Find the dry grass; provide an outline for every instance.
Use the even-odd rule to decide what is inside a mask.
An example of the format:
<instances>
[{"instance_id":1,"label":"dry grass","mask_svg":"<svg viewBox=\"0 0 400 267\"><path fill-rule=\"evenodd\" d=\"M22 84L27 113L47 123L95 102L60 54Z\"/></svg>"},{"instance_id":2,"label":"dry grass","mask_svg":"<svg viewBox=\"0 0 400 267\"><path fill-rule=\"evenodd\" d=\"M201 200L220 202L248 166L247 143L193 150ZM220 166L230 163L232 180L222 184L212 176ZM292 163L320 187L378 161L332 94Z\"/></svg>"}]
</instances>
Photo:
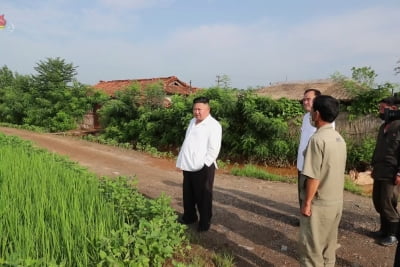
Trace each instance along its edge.
<instances>
[{"instance_id":1,"label":"dry grass","mask_svg":"<svg viewBox=\"0 0 400 267\"><path fill-rule=\"evenodd\" d=\"M306 89L312 88L320 90L324 94L330 95L340 100L347 100L351 99L351 95L347 91L341 84L335 82L329 79L324 80L309 81L297 82L293 82L281 83L273 84L267 87L259 89L255 91L257 95L262 96L267 96L273 99L278 99L283 97L294 100L301 100Z\"/></svg>"}]
</instances>

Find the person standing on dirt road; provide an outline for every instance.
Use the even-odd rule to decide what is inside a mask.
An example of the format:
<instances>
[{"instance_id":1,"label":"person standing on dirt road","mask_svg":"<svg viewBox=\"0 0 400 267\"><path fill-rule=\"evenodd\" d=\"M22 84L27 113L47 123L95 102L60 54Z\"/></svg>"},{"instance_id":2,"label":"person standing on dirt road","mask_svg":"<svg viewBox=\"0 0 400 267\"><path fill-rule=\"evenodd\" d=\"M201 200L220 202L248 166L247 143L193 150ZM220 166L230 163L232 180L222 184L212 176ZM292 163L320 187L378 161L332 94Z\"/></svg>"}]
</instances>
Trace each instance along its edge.
<instances>
[{"instance_id":1,"label":"person standing on dirt road","mask_svg":"<svg viewBox=\"0 0 400 267\"><path fill-rule=\"evenodd\" d=\"M389 118L385 120L385 109L393 110L397 110L400 103L400 99L393 97L388 97L380 101L379 106L379 115L384 121L379 129L375 149L372 157L371 164L373 169L371 175L374 180L372 194L372 198L374 206L380 217L380 228L377 232L373 232L373 236L377 238L377 242L381 245L386 246L394 245L398 242L397 238L398 228L400 217L397 208L397 204L400 191L400 120L393 118Z\"/></svg>"},{"instance_id":2,"label":"person standing on dirt road","mask_svg":"<svg viewBox=\"0 0 400 267\"><path fill-rule=\"evenodd\" d=\"M211 226L213 186L215 171L217 167L216 161L221 148L222 132L222 128L219 122L211 116L210 112L209 99L205 97L198 97L193 100L193 118L190 122L186 132L185 138L178 156L176 166L183 171L183 203L184 213L179 222L185 224L192 224L197 222L198 218L196 210L196 205L200 218L198 228L198 232L208 231Z\"/></svg>"},{"instance_id":3,"label":"person standing on dirt road","mask_svg":"<svg viewBox=\"0 0 400 267\"><path fill-rule=\"evenodd\" d=\"M300 266L335 266L338 230L342 214L343 206L344 177L347 151L345 142L341 135L335 130L332 124L338 115L339 111L339 102L335 98L325 95L320 95L315 98L310 113L311 124L315 126L317 130L310 139L305 152L304 165L302 173L306 178L305 187L301 189L300 195L302 204L301 209L299 241Z\"/></svg>"},{"instance_id":4,"label":"person standing on dirt road","mask_svg":"<svg viewBox=\"0 0 400 267\"><path fill-rule=\"evenodd\" d=\"M310 113L313 103L314 97L321 95L320 91L316 89L307 89L304 93L304 95L302 100L303 108L307 112L303 117L301 128L300 136L300 140L298 150L297 159L298 181L298 192L299 204L301 208L300 191L300 187L304 187L304 183L306 179L301 173L303 169L304 161L304 152L307 146L309 140L316 130L316 128L310 124Z\"/></svg>"}]
</instances>

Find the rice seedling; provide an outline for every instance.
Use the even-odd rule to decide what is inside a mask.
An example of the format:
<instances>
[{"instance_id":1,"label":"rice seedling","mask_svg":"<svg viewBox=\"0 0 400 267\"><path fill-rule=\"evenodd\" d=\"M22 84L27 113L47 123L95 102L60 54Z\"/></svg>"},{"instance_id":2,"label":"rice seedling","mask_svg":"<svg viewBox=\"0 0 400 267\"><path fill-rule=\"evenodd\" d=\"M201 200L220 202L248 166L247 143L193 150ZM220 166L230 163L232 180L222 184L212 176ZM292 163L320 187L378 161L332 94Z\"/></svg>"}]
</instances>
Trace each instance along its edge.
<instances>
[{"instance_id":1,"label":"rice seedling","mask_svg":"<svg viewBox=\"0 0 400 267\"><path fill-rule=\"evenodd\" d=\"M184 228L176 222L176 215L165 197L154 200L145 199L135 189L128 186L126 179L118 179L114 182L106 178L102 180L66 159L39 149L33 148L31 143L0 134L0 265L45 266L101 266L113 263L119 266L127 264L162 263L165 258L170 257L184 238ZM151 244L146 243L149 239Z\"/></svg>"}]
</instances>

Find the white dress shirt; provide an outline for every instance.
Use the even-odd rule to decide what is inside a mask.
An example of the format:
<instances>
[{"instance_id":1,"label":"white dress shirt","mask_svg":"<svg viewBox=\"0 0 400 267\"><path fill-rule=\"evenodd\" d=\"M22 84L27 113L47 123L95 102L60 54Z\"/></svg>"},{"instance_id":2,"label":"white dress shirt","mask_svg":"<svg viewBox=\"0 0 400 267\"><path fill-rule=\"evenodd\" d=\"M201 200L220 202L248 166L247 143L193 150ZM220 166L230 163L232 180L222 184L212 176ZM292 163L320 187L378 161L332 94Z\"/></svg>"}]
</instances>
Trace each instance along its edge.
<instances>
[{"instance_id":1,"label":"white dress shirt","mask_svg":"<svg viewBox=\"0 0 400 267\"><path fill-rule=\"evenodd\" d=\"M311 125L310 120L310 112L307 112L303 117L300 136L300 141L298 149L297 160L297 168L300 172L301 171L303 170L304 162L304 154L305 150L307 147L309 140L316 130L316 128ZM332 125L335 130L335 122L332 122Z\"/></svg>"},{"instance_id":2,"label":"white dress shirt","mask_svg":"<svg viewBox=\"0 0 400 267\"><path fill-rule=\"evenodd\" d=\"M216 160L220 151L222 136L222 128L219 122L210 115L208 115L204 120L197 124L194 117L190 122L188 128L186 131L185 139L180 150L177 160L176 167L182 169L180 170L195 172L203 168L204 164L208 166L212 165L213 162L217 168Z\"/></svg>"},{"instance_id":3,"label":"white dress shirt","mask_svg":"<svg viewBox=\"0 0 400 267\"><path fill-rule=\"evenodd\" d=\"M301 171L303 170L304 160L304 152L307 146L309 140L316 130L316 128L311 125L310 122L310 112L307 112L303 117L300 136L300 141L298 149L297 160L297 168L300 172Z\"/></svg>"}]
</instances>

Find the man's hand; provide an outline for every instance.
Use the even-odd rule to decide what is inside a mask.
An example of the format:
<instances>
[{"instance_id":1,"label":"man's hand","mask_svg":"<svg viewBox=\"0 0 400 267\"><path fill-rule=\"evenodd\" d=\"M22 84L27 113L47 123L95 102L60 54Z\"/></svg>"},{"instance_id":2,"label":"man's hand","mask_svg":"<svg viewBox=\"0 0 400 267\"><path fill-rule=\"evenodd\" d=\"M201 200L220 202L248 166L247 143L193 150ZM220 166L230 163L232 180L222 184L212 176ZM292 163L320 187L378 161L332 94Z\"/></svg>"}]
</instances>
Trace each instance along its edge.
<instances>
[{"instance_id":1,"label":"man's hand","mask_svg":"<svg viewBox=\"0 0 400 267\"><path fill-rule=\"evenodd\" d=\"M304 203L301 208L301 214L308 217L311 216L312 212L311 210L312 202L313 199L316 194L317 191L320 183L320 180L309 177L308 177L306 181L305 196Z\"/></svg>"},{"instance_id":2,"label":"man's hand","mask_svg":"<svg viewBox=\"0 0 400 267\"><path fill-rule=\"evenodd\" d=\"M311 202L309 203L304 202L304 203L301 208L301 213L303 216L307 216L307 217L311 216L312 212L311 211Z\"/></svg>"}]
</instances>

